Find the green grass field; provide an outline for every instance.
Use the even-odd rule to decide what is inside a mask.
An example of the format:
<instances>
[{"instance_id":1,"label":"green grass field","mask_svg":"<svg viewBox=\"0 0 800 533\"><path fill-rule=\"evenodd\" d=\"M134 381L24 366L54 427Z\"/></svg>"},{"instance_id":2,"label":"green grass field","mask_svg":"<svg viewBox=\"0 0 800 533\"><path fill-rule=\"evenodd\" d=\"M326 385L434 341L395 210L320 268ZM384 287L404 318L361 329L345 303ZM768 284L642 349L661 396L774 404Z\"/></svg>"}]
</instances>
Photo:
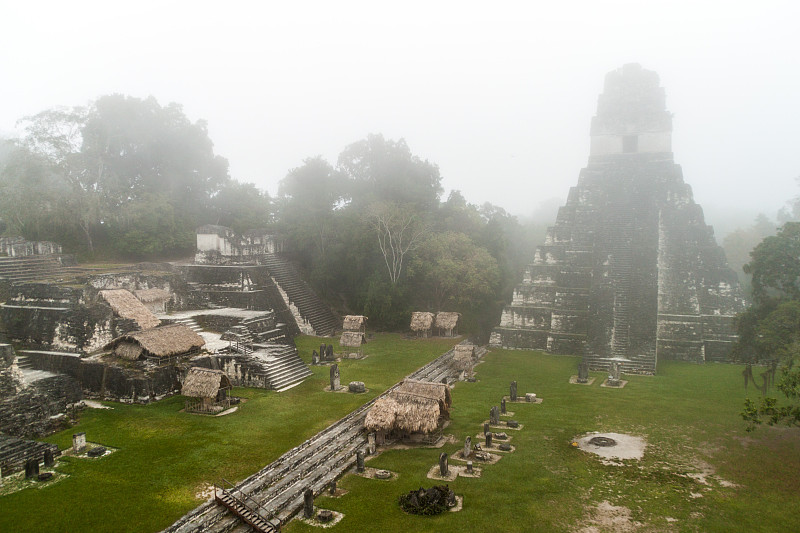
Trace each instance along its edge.
<instances>
[{"instance_id":1,"label":"green grass field","mask_svg":"<svg viewBox=\"0 0 800 533\"><path fill-rule=\"evenodd\" d=\"M516 449L496 464L484 466L481 478L459 478L450 484L464 500L464 510L433 517L406 516L395 503L400 493L437 483L424 477L442 449L388 450L368 462L368 466L392 470L400 475L392 482L347 475L338 484L350 492L339 498L317 497L317 506L345 513L335 531L579 531L592 525L602 530L673 531L800 531L800 430L769 427L747 435L738 414L745 396L740 366L711 364L705 366L664 362L655 377L626 376L629 385L619 391L599 387L600 378L591 386L569 385L569 375L576 373L578 358L553 356L530 351L491 351L476 369L477 383L459 383L453 390L452 422L446 430L458 441L442 450L454 454L469 434L475 439L492 405L498 405L511 380L518 380L520 393L535 392L545 400L540 405L508 404L524 429L508 432ZM396 335L379 335L365 347L368 359L341 363L341 381L364 380L370 392L365 395L332 394L321 391L327 383L328 367L314 368L314 377L284 394L241 388L235 392L249 400L236 413L222 417L204 417L179 413L183 399L177 396L149 406L110 405L114 410L85 410L79 425L47 440L68 448L74 431L86 431L88 440L117 448L118 452L97 461L66 458L58 468L70 477L40 489L28 489L0 498L0 531L158 531L201 502L194 494L217 479L241 480L449 348L452 343L443 340L407 341ZM643 459L606 467L597 457L569 446L572 439L591 431L608 431L642 436L649 442ZM300 337L297 344L306 361L320 339ZM295 520L284 529L290 533L319 530ZM603 501L618 508L616 514L596 510Z\"/></svg>"}]
</instances>

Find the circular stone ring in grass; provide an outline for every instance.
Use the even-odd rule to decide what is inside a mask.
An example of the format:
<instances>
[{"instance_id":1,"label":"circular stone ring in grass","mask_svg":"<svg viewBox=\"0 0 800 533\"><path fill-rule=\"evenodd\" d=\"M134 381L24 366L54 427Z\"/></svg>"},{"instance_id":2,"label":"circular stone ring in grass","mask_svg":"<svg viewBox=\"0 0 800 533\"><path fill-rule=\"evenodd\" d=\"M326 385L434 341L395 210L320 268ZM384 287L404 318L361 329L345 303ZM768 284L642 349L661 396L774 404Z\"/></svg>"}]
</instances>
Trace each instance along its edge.
<instances>
[{"instance_id":1,"label":"circular stone ring in grass","mask_svg":"<svg viewBox=\"0 0 800 533\"><path fill-rule=\"evenodd\" d=\"M580 449L608 459L642 459L646 445L646 439L625 434L613 433L590 433L575 440Z\"/></svg>"}]
</instances>

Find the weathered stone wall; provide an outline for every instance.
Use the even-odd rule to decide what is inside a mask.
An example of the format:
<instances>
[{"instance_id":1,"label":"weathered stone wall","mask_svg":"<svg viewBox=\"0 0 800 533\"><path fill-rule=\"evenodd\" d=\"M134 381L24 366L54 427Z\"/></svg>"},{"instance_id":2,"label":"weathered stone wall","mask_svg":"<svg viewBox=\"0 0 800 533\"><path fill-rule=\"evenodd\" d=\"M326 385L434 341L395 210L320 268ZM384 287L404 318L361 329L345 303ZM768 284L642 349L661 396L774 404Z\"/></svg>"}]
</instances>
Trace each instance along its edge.
<instances>
[{"instance_id":1,"label":"weathered stone wall","mask_svg":"<svg viewBox=\"0 0 800 533\"><path fill-rule=\"evenodd\" d=\"M81 387L76 380L68 376L59 375L38 380L27 386L14 395L0 398L0 433L23 437L40 437L54 432L63 428L69 421L70 406L82 399Z\"/></svg>"},{"instance_id":2,"label":"weathered stone wall","mask_svg":"<svg viewBox=\"0 0 800 533\"><path fill-rule=\"evenodd\" d=\"M112 356L100 356L84 358L74 354L26 350L22 352L33 368L72 376L78 383L86 397L127 402L147 403L175 393L179 391L182 367L173 365L159 367L143 362L122 361Z\"/></svg>"}]
</instances>

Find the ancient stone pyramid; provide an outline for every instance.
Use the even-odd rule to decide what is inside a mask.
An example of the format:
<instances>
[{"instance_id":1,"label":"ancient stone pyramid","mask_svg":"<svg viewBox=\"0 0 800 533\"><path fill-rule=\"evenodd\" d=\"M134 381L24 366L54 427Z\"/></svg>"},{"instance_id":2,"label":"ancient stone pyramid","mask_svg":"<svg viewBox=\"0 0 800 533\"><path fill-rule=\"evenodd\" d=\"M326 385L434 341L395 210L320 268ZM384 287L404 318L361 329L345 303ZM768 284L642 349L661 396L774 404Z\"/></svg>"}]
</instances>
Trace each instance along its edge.
<instances>
[{"instance_id":1,"label":"ancient stone pyramid","mask_svg":"<svg viewBox=\"0 0 800 533\"><path fill-rule=\"evenodd\" d=\"M554 353L583 355L593 369L606 370L613 359L621 362L623 372L654 374L657 358L703 361L724 359L735 339L732 317L743 308L736 275L727 265L723 250L715 242L712 228L705 224L702 209L693 200L691 189L683 180L681 167L674 163L671 147L672 118L665 105L665 94L657 74L632 63L609 73L591 127L591 146L588 164L580 173L577 186L571 188L566 204L560 208L554 227L549 227L546 242L535 254L491 338L491 344L507 348L547 350Z\"/></svg>"}]
</instances>

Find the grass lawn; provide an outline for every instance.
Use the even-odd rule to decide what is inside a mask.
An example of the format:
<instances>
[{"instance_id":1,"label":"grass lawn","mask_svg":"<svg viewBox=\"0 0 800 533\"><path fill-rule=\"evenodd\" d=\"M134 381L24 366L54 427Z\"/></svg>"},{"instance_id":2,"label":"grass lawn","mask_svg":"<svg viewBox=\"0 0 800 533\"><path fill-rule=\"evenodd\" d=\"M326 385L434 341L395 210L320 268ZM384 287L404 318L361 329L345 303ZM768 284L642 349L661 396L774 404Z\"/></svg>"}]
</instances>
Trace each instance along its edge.
<instances>
[{"instance_id":1,"label":"grass lawn","mask_svg":"<svg viewBox=\"0 0 800 533\"><path fill-rule=\"evenodd\" d=\"M429 449L388 451L369 461L368 466L399 472L397 480L381 481L346 475L338 486L351 492L339 498L319 497L317 505L346 514L336 527L341 531L428 531L432 532L495 531L800 531L800 429L766 428L747 435L739 415L745 395L740 366L713 364L703 366L663 361L656 376L625 376L630 381L624 389L601 389L602 373L591 373L598 378L592 386L569 385L569 376L576 373L578 359L531 352L495 350L476 368L478 383L459 383L453 390L454 407L450 431L459 441L442 449L452 455L460 449L467 434L475 439L492 406L508 393L510 380L518 381L520 394L535 392L545 400L542 404L507 404L524 429L507 431L516 450L495 464L484 466L481 478L458 478L449 485L464 499L464 510L430 518L405 515L395 502L401 493L439 483L426 478L427 469L436 464L441 450ZM604 465L596 456L570 447L572 439L591 431L625 433L644 437L648 443L643 459L618 466ZM295 520L285 530L291 533L319 530Z\"/></svg>"},{"instance_id":2,"label":"grass lawn","mask_svg":"<svg viewBox=\"0 0 800 533\"><path fill-rule=\"evenodd\" d=\"M0 497L0 532L153 532L164 528L203 501L194 494L223 477L231 481L240 481L267 465L287 450L315 434L450 348L455 340L403 340L397 335L378 335L365 346L366 360L340 362L342 384L357 380L365 382L370 392L358 395L325 393L323 389L329 382L329 367L312 367L314 375L298 386L282 393L253 389L235 389L234 394L248 399L235 413L218 418L181 413L184 399L179 395L148 406L106 403L112 410L86 409L78 425L44 440L58 444L62 450L70 447L73 432L86 432L87 439L119 450L99 460L68 458L61 460L57 470L70 476L38 489L32 488ZM302 357L310 363L312 349L318 349L321 339L314 337L299 337L296 342Z\"/></svg>"},{"instance_id":3,"label":"grass lawn","mask_svg":"<svg viewBox=\"0 0 800 533\"><path fill-rule=\"evenodd\" d=\"M381 481L347 475L338 484L350 492L339 498L317 497L316 505L346 514L334 531L584 531L663 531L800 531L800 430L768 427L747 435L739 415L745 395L740 365L661 363L657 377L624 376L630 381L624 389L600 388L601 372L592 386L569 385L569 376L576 373L578 359L524 351L491 351L476 369L477 383L459 383L453 390L452 422L448 429L459 441L444 448L388 451L368 461L368 466L388 469L400 474L394 481ZM71 477L41 489L29 489L0 498L0 531L158 531L201 502L194 495L206 484L222 477L234 481L243 479L450 347L452 343L441 340L407 341L395 335L381 335L367 345L368 359L341 363L341 381L364 380L370 392L362 396L321 392L328 380L328 367L314 368L314 376L300 386L281 394L238 388L236 393L249 399L236 414L215 418L181 414L182 398L176 397L146 407L110 404L114 410L87 410L78 426L47 439L67 448L75 431L86 431L88 440L120 449L99 461L65 459L58 468ZM542 404L507 404L524 429L507 431L516 450L495 464L484 466L481 478L459 478L449 485L464 499L464 510L431 518L405 515L395 503L400 493L437 483L424 477L442 450L454 454L469 434L475 439L492 405L498 405L512 380L518 381L520 394L535 392L545 400ZM648 445L643 459L618 466L604 465L597 457L569 446L573 438L591 431L628 433L646 438ZM306 361L321 340L301 336L297 344ZM294 520L284 529L290 533L321 531Z\"/></svg>"}]
</instances>

